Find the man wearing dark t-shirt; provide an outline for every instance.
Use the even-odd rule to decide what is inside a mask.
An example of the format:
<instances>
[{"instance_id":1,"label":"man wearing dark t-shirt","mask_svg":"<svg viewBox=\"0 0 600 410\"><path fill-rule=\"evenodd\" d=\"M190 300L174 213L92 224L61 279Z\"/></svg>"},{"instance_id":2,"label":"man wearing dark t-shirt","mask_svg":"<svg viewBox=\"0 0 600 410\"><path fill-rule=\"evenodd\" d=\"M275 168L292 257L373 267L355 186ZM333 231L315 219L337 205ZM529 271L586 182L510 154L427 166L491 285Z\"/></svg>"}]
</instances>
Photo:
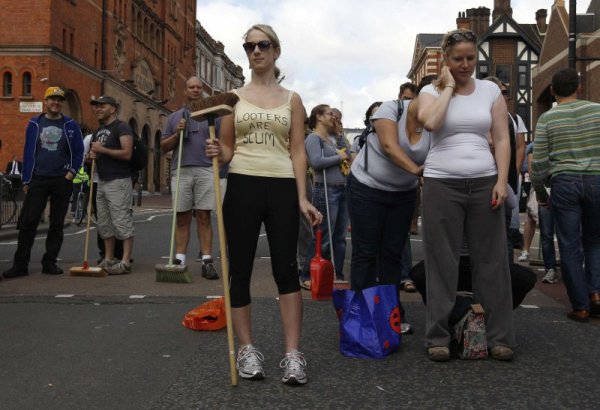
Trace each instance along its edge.
<instances>
[{"instance_id":1,"label":"man wearing dark t-shirt","mask_svg":"<svg viewBox=\"0 0 600 410\"><path fill-rule=\"evenodd\" d=\"M133 133L130 127L124 122L117 119L118 103L112 96L102 96L91 101L101 126L93 133L89 158L96 161L99 180L96 202L97 206L97 221L98 231L105 243L105 255L99 266L106 270L111 275L131 273L130 259L132 250L134 233L131 207L133 192L130 161L133 147ZM123 254L121 262L114 258L114 249L117 238L123 241Z\"/></svg>"},{"instance_id":2,"label":"man wearing dark t-shirt","mask_svg":"<svg viewBox=\"0 0 600 410\"><path fill-rule=\"evenodd\" d=\"M72 180L83 161L83 140L80 126L72 119L62 114L62 108L66 93L60 87L48 87L45 93L45 102L46 112L30 120L26 130L22 172L23 191L26 195L19 218L18 226L19 232L17 249L14 255L13 266L2 274L6 278L13 278L27 275L31 252L40 220L47 203L50 199L49 228L45 244L46 251L42 258L42 273L55 275L64 273L62 269L55 264L62 245L64 221L68 208L72 187Z\"/></svg>"}]
</instances>

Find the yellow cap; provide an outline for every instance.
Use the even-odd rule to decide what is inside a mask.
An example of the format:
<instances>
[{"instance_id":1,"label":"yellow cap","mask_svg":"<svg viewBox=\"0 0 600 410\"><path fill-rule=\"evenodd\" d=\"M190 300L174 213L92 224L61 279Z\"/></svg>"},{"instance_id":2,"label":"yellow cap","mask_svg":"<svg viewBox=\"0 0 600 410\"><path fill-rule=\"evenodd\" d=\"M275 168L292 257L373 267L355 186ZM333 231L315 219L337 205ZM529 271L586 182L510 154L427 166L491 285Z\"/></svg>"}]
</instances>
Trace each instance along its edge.
<instances>
[{"instance_id":1,"label":"yellow cap","mask_svg":"<svg viewBox=\"0 0 600 410\"><path fill-rule=\"evenodd\" d=\"M52 87L48 87L45 92L45 96L44 98L46 99L50 97L59 97L63 99L65 99L65 92L59 87L56 86Z\"/></svg>"}]
</instances>

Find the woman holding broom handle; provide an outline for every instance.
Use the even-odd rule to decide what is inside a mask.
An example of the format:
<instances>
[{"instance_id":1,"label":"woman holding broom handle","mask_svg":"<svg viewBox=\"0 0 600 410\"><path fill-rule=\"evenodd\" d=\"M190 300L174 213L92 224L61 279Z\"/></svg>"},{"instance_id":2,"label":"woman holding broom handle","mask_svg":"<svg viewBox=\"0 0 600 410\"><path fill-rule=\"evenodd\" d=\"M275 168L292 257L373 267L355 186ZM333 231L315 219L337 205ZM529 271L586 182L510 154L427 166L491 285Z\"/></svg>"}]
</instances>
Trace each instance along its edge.
<instances>
[{"instance_id":1,"label":"woman holding broom handle","mask_svg":"<svg viewBox=\"0 0 600 410\"><path fill-rule=\"evenodd\" d=\"M272 268L279 294L279 304L285 338L286 353L280 365L284 370L282 382L289 384L304 384L307 380L304 370L306 362L299 350L302 316L302 302L297 274L296 249L299 221L299 210L314 225L321 222L322 216L306 199L305 184L307 163L304 145L304 109L300 97L295 93L282 87L277 80L280 73L275 63L281 52L278 36L269 25L256 24L246 32L244 46L252 72L251 82L235 92L241 98L234 108L234 114L222 118L220 140L208 144L206 152L209 158L218 157L221 163L230 163L227 189L223 206L223 210L230 265L230 289L233 326L239 342L237 365L239 376L246 379L262 379L265 375L262 365L263 356L253 345L251 329L250 281L261 224L265 224L270 251Z\"/></svg>"}]
</instances>

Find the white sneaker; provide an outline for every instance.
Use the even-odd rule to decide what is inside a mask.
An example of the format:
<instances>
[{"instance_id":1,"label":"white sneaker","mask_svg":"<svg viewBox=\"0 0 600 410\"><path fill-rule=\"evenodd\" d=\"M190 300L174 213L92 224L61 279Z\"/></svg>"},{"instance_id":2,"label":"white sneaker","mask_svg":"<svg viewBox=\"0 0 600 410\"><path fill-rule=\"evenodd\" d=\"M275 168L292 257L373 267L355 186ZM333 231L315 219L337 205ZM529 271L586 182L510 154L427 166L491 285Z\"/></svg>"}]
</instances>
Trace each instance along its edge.
<instances>
[{"instance_id":1,"label":"white sneaker","mask_svg":"<svg viewBox=\"0 0 600 410\"><path fill-rule=\"evenodd\" d=\"M543 283L554 284L559 282L559 280L556 273L554 269L548 269L548 270L542 280Z\"/></svg>"},{"instance_id":2,"label":"white sneaker","mask_svg":"<svg viewBox=\"0 0 600 410\"><path fill-rule=\"evenodd\" d=\"M519 262L524 262L529 261L529 252L525 250L524 249L521 253L521 254L518 259Z\"/></svg>"},{"instance_id":3,"label":"white sneaker","mask_svg":"<svg viewBox=\"0 0 600 410\"><path fill-rule=\"evenodd\" d=\"M241 378L257 380L266 377L261 363L264 361L264 356L252 345L246 345L239 348L236 362L236 366L238 370L238 373Z\"/></svg>"},{"instance_id":4,"label":"white sneaker","mask_svg":"<svg viewBox=\"0 0 600 410\"><path fill-rule=\"evenodd\" d=\"M306 374L304 369L307 365L302 353L295 349L294 349L286 354L280 363L280 367L284 369L284 375L281 380L284 384L292 384L296 385L301 384L305 384L307 380Z\"/></svg>"}]
</instances>

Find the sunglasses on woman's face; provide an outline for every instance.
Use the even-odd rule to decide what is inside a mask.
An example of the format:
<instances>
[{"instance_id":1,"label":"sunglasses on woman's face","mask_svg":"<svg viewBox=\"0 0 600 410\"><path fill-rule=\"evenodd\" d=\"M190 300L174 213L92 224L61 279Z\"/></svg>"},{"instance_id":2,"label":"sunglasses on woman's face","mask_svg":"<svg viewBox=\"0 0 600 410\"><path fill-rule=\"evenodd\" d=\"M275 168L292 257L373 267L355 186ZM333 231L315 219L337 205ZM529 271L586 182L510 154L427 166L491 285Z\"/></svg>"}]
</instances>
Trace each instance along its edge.
<instances>
[{"instance_id":1,"label":"sunglasses on woman's face","mask_svg":"<svg viewBox=\"0 0 600 410\"><path fill-rule=\"evenodd\" d=\"M259 50L264 52L270 48L272 44L269 40L263 40L256 43L257 42L246 42L242 45L246 53L250 53L254 51L257 46L258 46Z\"/></svg>"}]
</instances>

